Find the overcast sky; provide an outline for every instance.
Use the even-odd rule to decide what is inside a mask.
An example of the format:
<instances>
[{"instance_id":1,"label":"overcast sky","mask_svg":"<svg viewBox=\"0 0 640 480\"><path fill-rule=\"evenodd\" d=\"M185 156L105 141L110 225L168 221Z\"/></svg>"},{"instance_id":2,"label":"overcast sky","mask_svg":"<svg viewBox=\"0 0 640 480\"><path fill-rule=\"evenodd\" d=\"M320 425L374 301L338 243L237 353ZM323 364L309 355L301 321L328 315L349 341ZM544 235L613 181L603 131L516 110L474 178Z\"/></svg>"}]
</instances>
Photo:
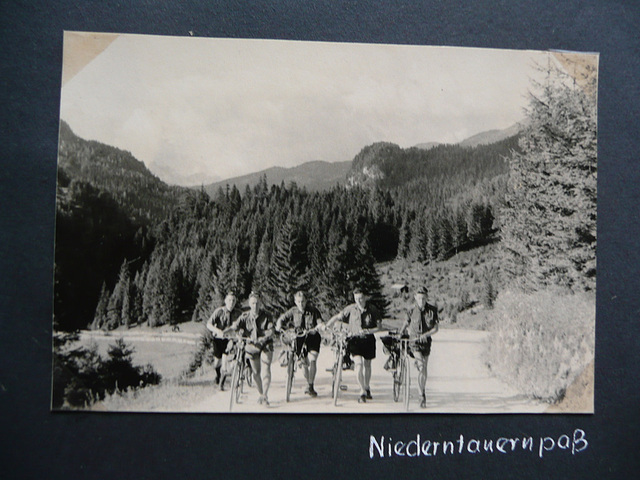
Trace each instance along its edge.
<instances>
[{"instance_id":1,"label":"overcast sky","mask_svg":"<svg viewBox=\"0 0 640 480\"><path fill-rule=\"evenodd\" d=\"M546 64L546 52L435 47L377 45L120 35L63 85L60 115L79 136L129 150L167 183L198 184L255 172L274 165L289 167L313 160L338 161L350 160L365 146L378 141L394 142L404 148L427 142L455 143L482 131L505 128L522 119L534 63ZM65 66L78 51L69 48L65 34Z\"/></svg>"}]
</instances>

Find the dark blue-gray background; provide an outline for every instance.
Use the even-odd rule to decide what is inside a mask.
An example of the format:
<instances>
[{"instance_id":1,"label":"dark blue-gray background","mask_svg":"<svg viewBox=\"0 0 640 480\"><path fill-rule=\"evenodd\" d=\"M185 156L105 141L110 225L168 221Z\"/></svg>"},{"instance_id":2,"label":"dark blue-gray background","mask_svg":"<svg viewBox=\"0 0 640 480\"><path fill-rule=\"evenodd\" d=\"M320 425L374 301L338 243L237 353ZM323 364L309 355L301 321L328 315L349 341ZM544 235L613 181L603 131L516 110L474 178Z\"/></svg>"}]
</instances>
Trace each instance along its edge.
<instances>
[{"instance_id":1,"label":"dark blue-gray background","mask_svg":"<svg viewBox=\"0 0 640 480\"><path fill-rule=\"evenodd\" d=\"M336 1L166 1L162 0L105 2L87 0L43 1L8 0L0 3L1 46L0 215L0 473L5 478L269 478L273 477L502 478L635 478L640 467L640 275L640 215L639 116L640 10L638 2L606 1ZM599 101L598 264L596 374L596 415L435 415L403 416L123 414L49 413L56 158L63 30L137 33L188 36L260 38L530 49L559 49L600 52ZM590 446L575 457L557 449L542 459L530 453L460 455L423 459L368 460L368 434L407 438L420 434L433 440L511 436L557 436L583 428Z\"/></svg>"}]
</instances>

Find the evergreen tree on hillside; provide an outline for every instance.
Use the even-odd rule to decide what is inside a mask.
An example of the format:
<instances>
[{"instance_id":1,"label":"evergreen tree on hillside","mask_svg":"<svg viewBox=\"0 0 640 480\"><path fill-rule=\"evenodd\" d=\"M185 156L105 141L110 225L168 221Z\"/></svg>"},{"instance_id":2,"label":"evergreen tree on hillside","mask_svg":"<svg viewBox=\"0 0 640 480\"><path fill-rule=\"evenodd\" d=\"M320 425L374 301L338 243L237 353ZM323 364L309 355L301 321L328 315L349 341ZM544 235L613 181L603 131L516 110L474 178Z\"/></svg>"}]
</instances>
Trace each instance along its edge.
<instances>
[{"instance_id":1,"label":"evergreen tree on hillside","mask_svg":"<svg viewBox=\"0 0 640 480\"><path fill-rule=\"evenodd\" d=\"M201 259L198 270L197 279L197 296L196 305L193 311L192 317L192 321L198 322L207 320L209 316L213 313L214 303L216 299L216 287L214 270L213 256L210 254Z\"/></svg>"},{"instance_id":2,"label":"evergreen tree on hillside","mask_svg":"<svg viewBox=\"0 0 640 480\"><path fill-rule=\"evenodd\" d=\"M549 65L546 80L537 95L532 95L528 112L528 124L520 143L522 153L515 153L511 158L510 188L501 216L503 244L508 254L508 275L523 280L525 288L533 288L547 284L557 284L576 289L593 289L595 284L596 216L596 183L597 163L596 140L596 69L587 70L589 75L579 84L558 68Z\"/></svg>"},{"instance_id":3,"label":"evergreen tree on hillside","mask_svg":"<svg viewBox=\"0 0 640 480\"><path fill-rule=\"evenodd\" d=\"M384 314L389 303L385 298L382 292L382 285L378 274L375 267L375 260L373 256L368 239L363 239L360 244L357 251L357 258L354 275L353 288L360 288L370 297L370 301Z\"/></svg>"},{"instance_id":4,"label":"evergreen tree on hillside","mask_svg":"<svg viewBox=\"0 0 640 480\"><path fill-rule=\"evenodd\" d=\"M110 330L114 329L121 325L125 325L129 326L132 322L131 315L131 293L130 276L127 259L125 259L121 266L117 282L111 295L107 308L106 328Z\"/></svg>"},{"instance_id":5,"label":"evergreen tree on hillside","mask_svg":"<svg viewBox=\"0 0 640 480\"><path fill-rule=\"evenodd\" d=\"M271 239L269 230L266 230L263 235L260 244L257 254L252 283L251 287L253 291L260 292L265 291L267 288L270 269L271 257Z\"/></svg>"},{"instance_id":6,"label":"evergreen tree on hillside","mask_svg":"<svg viewBox=\"0 0 640 480\"><path fill-rule=\"evenodd\" d=\"M299 231L291 216L286 221L277 237L269 268L269 273L264 294L265 304L276 312L281 312L290 307L292 303L295 291L299 289L307 289L309 285L307 272L308 266L308 260L306 256L306 244L304 235Z\"/></svg>"},{"instance_id":7,"label":"evergreen tree on hillside","mask_svg":"<svg viewBox=\"0 0 640 480\"><path fill-rule=\"evenodd\" d=\"M398 245L398 249L397 256L400 258L406 258L409 256L410 248L412 237L411 231L410 218L408 210L404 210L401 219L401 223L399 231Z\"/></svg>"},{"instance_id":8,"label":"evergreen tree on hillside","mask_svg":"<svg viewBox=\"0 0 640 480\"><path fill-rule=\"evenodd\" d=\"M93 320L90 326L90 329L95 330L101 329L107 321L107 308L109 301L110 296L105 283L103 282L98 302Z\"/></svg>"},{"instance_id":9,"label":"evergreen tree on hillside","mask_svg":"<svg viewBox=\"0 0 640 480\"><path fill-rule=\"evenodd\" d=\"M224 254L216 270L215 281L216 304L221 305L223 302L227 292L230 290L238 290L240 286L239 281L240 274L239 269L240 267L235 258L228 254ZM238 295L242 295L243 292L237 292Z\"/></svg>"},{"instance_id":10,"label":"evergreen tree on hillside","mask_svg":"<svg viewBox=\"0 0 640 480\"><path fill-rule=\"evenodd\" d=\"M334 230L329 234L329 242L330 246L327 251L324 267L321 274L315 281L314 285L316 305L326 317L330 317L346 305L352 302L353 298L351 294L352 288L349 279L349 273L346 268L349 263L349 257L348 242L346 238L340 239Z\"/></svg>"}]
</instances>

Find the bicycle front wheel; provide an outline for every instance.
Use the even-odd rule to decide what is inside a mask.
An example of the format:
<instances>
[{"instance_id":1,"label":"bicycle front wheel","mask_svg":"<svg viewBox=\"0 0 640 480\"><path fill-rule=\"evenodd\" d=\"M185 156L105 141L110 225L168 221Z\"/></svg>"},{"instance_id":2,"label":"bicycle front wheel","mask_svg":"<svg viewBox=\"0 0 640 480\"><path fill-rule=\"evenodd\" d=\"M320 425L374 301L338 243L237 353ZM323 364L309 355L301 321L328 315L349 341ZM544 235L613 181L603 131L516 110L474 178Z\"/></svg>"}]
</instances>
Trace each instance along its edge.
<instances>
[{"instance_id":1,"label":"bicycle front wheel","mask_svg":"<svg viewBox=\"0 0 640 480\"><path fill-rule=\"evenodd\" d=\"M238 389L239 391L239 385L240 371L241 367L239 361L236 361L233 371L231 383L230 400L230 406L229 404L230 411L232 411L234 402L238 403L237 402L239 397Z\"/></svg>"},{"instance_id":2,"label":"bicycle front wheel","mask_svg":"<svg viewBox=\"0 0 640 480\"><path fill-rule=\"evenodd\" d=\"M397 366L393 374L393 398L395 402L398 402L400 398L400 394L403 381L404 367L404 362L399 361Z\"/></svg>"},{"instance_id":3,"label":"bicycle front wheel","mask_svg":"<svg viewBox=\"0 0 640 480\"><path fill-rule=\"evenodd\" d=\"M250 375L251 370L247 368L246 364L244 362L240 362L241 364L239 370L239 376L238 374L236 393L235 399L236 403L240 403L240 398L243 391L245 377L248 371Z\"/></svg>"},{"instance_id":4,"label":"bicycle front wheel","mask_svg":"<svg viewBox=\"0 0 640 480\"><path fill-rule=\"evenodd\" d=\"M295 357L292 352L289 352L289 356L287 366L287 373L286 396L286 402L289 402L294 379L295 371Z\"/></svg>"},{"instance_id":5,"label":"bicycle front wheel","mask_svg":"<svg viewBox=\"0 0 640 480\"><path fill-rule=\"evenodd\" d=\"M409 409L410 389L410 364L408 358L405 358L403 364L404 362L404 376L403 380L404 388L404 406L406 411L410 410Z\"/></svg>"},{"instance_id":6,"label":"bicycle front wheel","mask_svg":"<svg viewBox=\"0 0 640 480\"><path fill-rule=\"evenodd\" d=\"M343 364L344 348L338 349L332 385L332 389L334 404L334 406L337 406L338 399L343 368Z\"/></svg>"}]
</instances>

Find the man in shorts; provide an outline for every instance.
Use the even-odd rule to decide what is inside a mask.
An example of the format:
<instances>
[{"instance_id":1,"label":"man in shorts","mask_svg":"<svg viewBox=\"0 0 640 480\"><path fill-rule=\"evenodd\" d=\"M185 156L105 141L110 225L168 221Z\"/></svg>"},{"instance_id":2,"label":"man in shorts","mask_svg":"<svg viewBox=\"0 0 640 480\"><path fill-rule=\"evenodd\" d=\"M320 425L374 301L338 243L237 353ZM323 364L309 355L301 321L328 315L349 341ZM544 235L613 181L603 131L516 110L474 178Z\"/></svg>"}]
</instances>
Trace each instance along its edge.
<instances>
[{"instance_id":1,"label":"man in shorts","mask_svg":"<svg viewBox=\"0 0 640 480\"><path fill-rule=\"evenodd\" d=\"M406 318L401 331L409 334L409 337L416 340L415 346L411 349L417 361L419 373L418 376L418 382L421 394L421 399L420 408L426 408L426 401L425 388L427 377L427 373L428 359L430 354L432 341L431 336L438 332L438 314L437 307L427 303L428 292L426 288L422 287L416 291L414 298L414 305L406 310Z\"/></svg>"},{"instance_id":2,"label":"man in shorts","mask_svg":"<svg viewBox=\"0 0 640 480\"><path fill-rule=\"evenodd\" d=\"M379 330L382 318L380 311L373 305L369 303L367 295L360 289L356 289L353 293L355 302L333 317L327 323L327 328L337 321L346 323L350 337L348 349L354 360L357 379L360 389L359 403L364 403L372 398L370 389L371 367L372 360L376 354L376 348L374 332Z\"/></svg>"},{"instance_id":3,"label":"man in shorts","mask_svg":"<svg viewBox=\"0 0 640 480\"><path fill-rule=\"evenodd\" d=\"M259 393L259 404L269 405L268 394L271 381L271 366L273 355L274 324L270 314L263 309L261 301L257 293L252 292L249 297L249 311L243 313L232 325L231 329L250 339L247 343L246 350L257 389Z\"/></svg>"},{"instance_id":4,"label":"man in shorts","mask_svg":"<svg viewBox=\"0 0 640 480\"><path fill-rule=\"evenodd\" d=\"M206 328L213 334L213 344L214 366L216 373L215 383L220 385L220 389L224 391L224 385L227 369L227 350L229 339L224 338L224 331L230 327L239 317L242 313L240 309L236 307L237 299L234 291L229 291L226 296L224 302L225 304L215 310L206 323ZM226 373L221 380L221 369Z\"/></svg>"},{"instance_id":5,"label":"man in shorts","mask_svg":"<svg viewBox=\"0 0 640 480\"><path fill-rule=\"evenodd\" d=\"M303 368L304 376L308 384L308 386L304 393L316 398L317 394L314 388L314 382L317 370L317 359L320 349L321 337L316 328L324 328L324 323L320 313L315 307L308 303L304 292L298 290L294 296L295 306L290 309L280 316L276 323L276 331L280 332L286 330L293 329L297 336L295 340L296 344L295 349L297 357L306 345L306 357L303 363Z\"/></svg>"}]
</instances>

